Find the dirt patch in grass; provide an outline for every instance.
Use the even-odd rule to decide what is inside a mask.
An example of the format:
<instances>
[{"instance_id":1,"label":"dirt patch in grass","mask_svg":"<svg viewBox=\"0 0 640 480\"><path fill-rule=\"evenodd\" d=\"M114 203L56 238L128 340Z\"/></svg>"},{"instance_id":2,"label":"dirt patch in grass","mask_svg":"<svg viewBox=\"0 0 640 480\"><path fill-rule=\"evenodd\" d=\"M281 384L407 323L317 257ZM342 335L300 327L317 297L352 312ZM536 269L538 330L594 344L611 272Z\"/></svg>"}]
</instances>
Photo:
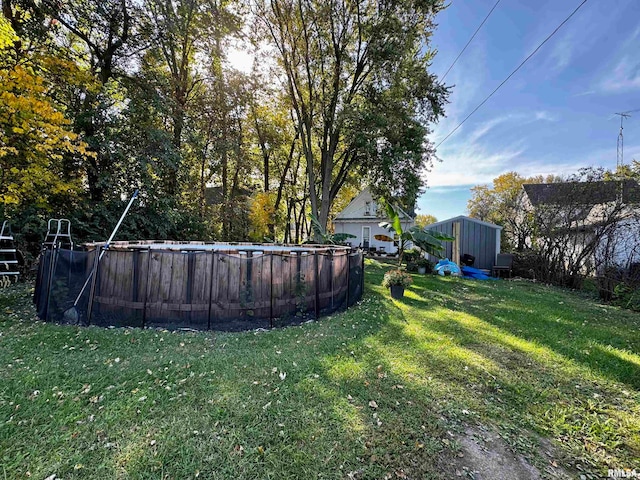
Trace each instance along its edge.
<instances>
[{"instance_id":1,"label":"dirt patch in grass","mask_svg":"<svg viewBox=\"0 0 640 480\"><path fill-rule=\"evenodd\" d=\"M541 442L540 449L536 454L541 461L547 461L548 465L543 471L534 465L532 461L519 453L513 451L495 429L482 427L467 427L463 434L458 435L455 439L460 448L454 462L450 469L452 476L464 478L472 478L476 480L491 480L512 479L537 480L546 478L561 479L570 479L575 477L570 475L554 458L553 447L546 441Z\"/></svg>"}]
</instances>

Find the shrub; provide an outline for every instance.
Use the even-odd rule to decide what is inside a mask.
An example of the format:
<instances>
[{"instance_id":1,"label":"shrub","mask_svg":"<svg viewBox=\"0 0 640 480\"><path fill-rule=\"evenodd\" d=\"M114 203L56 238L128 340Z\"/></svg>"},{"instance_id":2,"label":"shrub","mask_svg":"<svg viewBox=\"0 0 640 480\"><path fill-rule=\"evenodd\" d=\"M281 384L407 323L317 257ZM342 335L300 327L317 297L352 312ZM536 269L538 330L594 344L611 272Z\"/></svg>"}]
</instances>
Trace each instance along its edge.
<instances>
[{"instance_id":1,"label":"shrub","mask_svg":"<svg viewBox=\"0 0 640 480\"><path fill-rule=\"evenodd\" d=\"M543 259L540 255L531 251L524 251L522 252L513 252L513 275L517 277L527 278L537 280L545 281L547 276L546 272L547 268Z\"/></svg>"},{"instance_id":2,"label":"shrub","mask_svg":"<svg viewBox=\"0 0 640 480\"><path fill-rule=\"evenodd\" d=\"M421 257L415 262L418 268L419 267L426 267L427 271L431 271L434 267L434 263L428 260L427 258Z\"/></svg>"},{"instance_id":3,"label":"shrub","mask_svg":"<svg viewBox=\"0 0 640 480\"><path fill-rule=\"evenodd\" d=\"M413 280L411 276L406 272L402 270L398 269L386 271L381 285L385 288L389 288L395 285L399 286L406 287L410 286Z\"/></svg>"},{"instance_id":4,"label":"shrub","mask_svg":"<svg viewBox=\"0 0 640 480\"><path fill-rule=\"evenodd\" d=\"M408 262L406 268L407 272L416 273L417 273L418 269L418 265L417 262Z\"/></svg>"},{"instance_id":5,"label":"shrub","mask_svg":"<svg viewBox=\"0 0 640 480\"><path fill-rule=\"evenodd\" d=\"M417 260L420 256L420 252L416 249L408 249L404 251L403 255L403 259L407 262L413 262Z\"/></svg>"},{"instance_id":6,"label":"shrub","mask_svg":"<svg viewBox=\"0 0 640 480\"><path fill-rule=\"evenodd\" d=\"M640 311L640 285L635 285L629 281L624 281L614 287L615 303L621 307L636 311Z\"/></svg>"}]
</instances>

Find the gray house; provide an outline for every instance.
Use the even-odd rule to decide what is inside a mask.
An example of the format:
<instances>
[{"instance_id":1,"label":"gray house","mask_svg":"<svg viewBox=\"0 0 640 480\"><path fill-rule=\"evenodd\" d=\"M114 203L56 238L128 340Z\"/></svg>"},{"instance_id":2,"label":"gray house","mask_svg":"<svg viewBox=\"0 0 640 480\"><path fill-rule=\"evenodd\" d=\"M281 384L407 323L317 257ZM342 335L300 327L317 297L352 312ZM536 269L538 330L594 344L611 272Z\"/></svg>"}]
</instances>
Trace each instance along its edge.
<instances>
[{"instance_id":1,"label":"gray house","mask_svg":"<svg viewBox=\"0 0 640 480\"><path fill-rule=\"evenodd\" d=\"M375 235L394 236L389 231L379 226L379 222L388 221L385 212L378 208L378 204L373 197L369 188L365 188L362 192L353 199L336 217L333 222L335 233L348 233L357 237L348 240L351 245L387 253L396 253L398 248L397 242L382 241L375 238ZM406 229L414 225L414 218L396 206L400 216L403 229Z\"/></svg>"},{"instance_id":2,"label":"gray house","mask_svg":"<svg viewBox=\"0 0 640 480\"><path fill-rule=\"evenodd\" d=\"M488 222L465 216L459 216L427 225L426 229L448 234L455 237L455 241L444 243L445 250L442 255L460 265L460 257L467 253L475 257L474 268L491 270L496 263L497 254L500 253L500 237L502 227ZM429 255L429 260L437 262L439 259Z\"/></svg>"}]
</instances>

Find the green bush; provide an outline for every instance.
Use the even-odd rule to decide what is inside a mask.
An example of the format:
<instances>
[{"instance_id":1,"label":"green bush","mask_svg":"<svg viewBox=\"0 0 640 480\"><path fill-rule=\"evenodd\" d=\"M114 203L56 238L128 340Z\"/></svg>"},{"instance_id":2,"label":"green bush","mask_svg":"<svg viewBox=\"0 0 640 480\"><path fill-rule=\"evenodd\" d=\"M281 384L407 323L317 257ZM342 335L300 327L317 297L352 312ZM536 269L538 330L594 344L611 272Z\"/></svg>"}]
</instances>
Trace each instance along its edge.
<instances>
[{"instance_id":1,"label":"green bush","mask_svg":"<svg viewBox=\"0 0 640 480\"><path fill-rule=\"evenodd\" d=\"M521 252L513 252L513 261L512 272L514 276L524 278L539 280L545 279L545 272L547 268L544 261L540 255L532 251L523 251Z\"/></svg>"},{"instance_id":2,"label":"green bush","mask_svg":"<svg viewBox=\"0 0 640 480\"><path fill-rule=\"evenodd\" d=\"M408 249L404 251L403 255L403 259L407 262L413 262L417 260L420 256L420 252L416 249Z\"/></svg>"},{"instance_id":3,"label":"green bush","mask_svg":"<svg viewBox=\"0 0 640 480\"><path fill-rule=\"evenodd\" d=\"M640 286L630 281L624 281L614 286L614 303L624 308L636 311L640 311Z\"/></svg>"},{"instance_id":4,"label":"green bush","mask_svg":"<svg viewBox=\"0 0 640 480\"><path fill-rule=\"evenodd\" d=\"M417 267L424 267L429 271L433 270L434 266L434 263L427 259L423 257L422 257L415 261Z\"/></svg>"}]
</instances>

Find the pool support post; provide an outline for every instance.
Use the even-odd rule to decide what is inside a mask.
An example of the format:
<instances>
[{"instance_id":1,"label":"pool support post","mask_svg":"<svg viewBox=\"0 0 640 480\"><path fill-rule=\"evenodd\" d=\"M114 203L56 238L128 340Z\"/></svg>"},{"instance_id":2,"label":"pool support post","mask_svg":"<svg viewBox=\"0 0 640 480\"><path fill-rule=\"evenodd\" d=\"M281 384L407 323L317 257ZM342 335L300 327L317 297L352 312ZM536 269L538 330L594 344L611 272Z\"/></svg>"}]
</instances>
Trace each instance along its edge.
<instances>
[{"instance_id":1,"label":"pool support post","mask_svg":"<svg viewBox=\"0 0 640 480\"><path fill-rule=\"evenodd\" d=\"M270 324L270 328L273 328L273 322L274 318L273 313L273 303L274 299L273 294L273 254L269 254L270 260L270 311L269 316Z\"/></svg>"},{"instance_id":2,"label":"pool support post","mask_svg":"<svg viewBox=\"0 0 640 480\"><path fill-rule=\"evenodd\" d=\"M146 328L146 322L147 306L149 294L150 284L149 280L150 276L150 271L152 255L151 249L149 246L147 249L147 263L145 287L145 293L143 302L142 321L142 328Z\"/></svg>"},{"instance_id":3,"label":"pool support post","mask_svg":"<svg viewBox=\"0 0 640 480\"><path fill-rule=\"evenodd\" d=\"M207 329L210 330L211 328L211 322L212 302L213 284L214 274L213 276L214 270L214 265L216 262L216 254L215 250L211 250L212 255L211 256L210 278L209 293L208 309L207 318Z\"/></svg>"},{"instance_id":4,"label":"pool support post","mask_svg":"<svg viewBox=\"0 0 640 480\"><path fill-rule=\"evenodd\" d=\"M315 279L314 283L315 285L314 310L314 312L316 319L319 318L319 269L318 256L317 251L314 251L314 257Z\"/></svg>"},{"instance_id":5,"label":"pool support post","mask_svg":"<svg viewBox=\"0 0 640 480\"><path fill-rule=\"evenodd\" d=\"M87 310L87 315L86 324L89 325L91 324L91 319L93 311L93 305L95 297L95 293L98 275L99 273L99 259L98 248L93 252L95 252L93 266L92 270L94 273L91 282Z\"/></svg>"}]
</instances>

